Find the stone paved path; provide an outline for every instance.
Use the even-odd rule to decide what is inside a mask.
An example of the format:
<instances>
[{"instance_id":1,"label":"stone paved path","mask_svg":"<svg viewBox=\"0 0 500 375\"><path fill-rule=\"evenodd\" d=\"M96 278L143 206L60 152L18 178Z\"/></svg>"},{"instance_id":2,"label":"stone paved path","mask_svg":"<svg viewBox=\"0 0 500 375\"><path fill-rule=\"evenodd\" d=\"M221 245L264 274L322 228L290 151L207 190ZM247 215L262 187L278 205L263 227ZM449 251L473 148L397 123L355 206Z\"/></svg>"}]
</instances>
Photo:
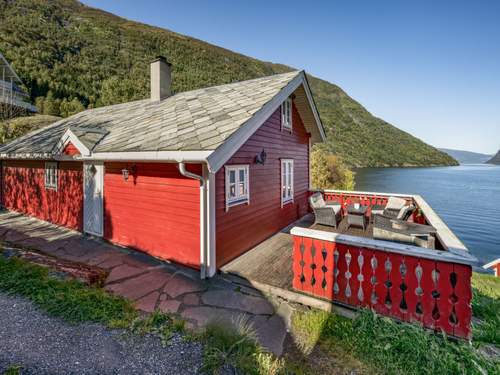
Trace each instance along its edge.
<instances>
[{"instance_id":1,"label":"stone paved path","mask_svg":"<svg viewBox=\"0 0 500 375\"><path fill-rule=\"evenodd\" d=\"M97 266L110 272L104 285L106 290L134 301L137 308L148 313L158 309L167 313L177 314L187 321L193 328L199 328L212 321L219 321L224 324L231 324L235 321L245 319L252 324L262 345L279 356L282 352L284 340L287 334L287 325L291 312L290 308L283 302L279 303L263 296L258 291L248 288L242 288L220 278L200 281L199 273L193 270L163 262L142 253L112 245L104 241L87 237L79 233L19 214L7 211L0 211L0 239L15 245L33 248L53 256Z\"/></svg>"}]
</instances>

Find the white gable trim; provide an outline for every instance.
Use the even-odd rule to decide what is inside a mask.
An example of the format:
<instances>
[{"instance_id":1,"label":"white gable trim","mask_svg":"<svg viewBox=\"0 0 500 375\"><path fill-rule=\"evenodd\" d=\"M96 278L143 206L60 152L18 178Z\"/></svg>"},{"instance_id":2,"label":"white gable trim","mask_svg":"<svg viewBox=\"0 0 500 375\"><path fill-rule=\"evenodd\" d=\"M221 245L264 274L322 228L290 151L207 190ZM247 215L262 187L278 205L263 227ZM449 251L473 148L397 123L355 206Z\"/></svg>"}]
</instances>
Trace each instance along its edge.
<instances>
[{"instance_id":1,"label":"white gable trim","mask_svg":"<svg viewBox=\"0 0 500 375\"><path fill-rule=\"evenodd\" d=\"M91 152L78 138L70 129L67 129L58 142L54 148L54 154L61 154L66 146L71 143L76 147L82 156L90 156Z\"/></svg>"},{"instance_id":2,"label":"white gable trim","mask_svg":"<svg viewBox=\"0 0 500 375\"><path fill-rule=\"evenodd\" d=\"M304 71L302 71L291 81L272 99L263 106L258 112L236 131L221 145L209 156L207 160L211 170L215 172L219 170L241 147L258 129L281 105L300 85L304 86L308 101L315 117L315 121L323 141L326 139L323 126L320 119L315 106Z\"/></svg>"},{"instance_id":3,"label":"white gable trim","mask_svg":"<svg viewBox=\"0 0 500 375\"><path fill-rule=\"evenodd\" d=\"M485 269L487 269L495 266L500 263L500 258L497 259L492 261L482 266Z\"/></svg>"}]
</instances>

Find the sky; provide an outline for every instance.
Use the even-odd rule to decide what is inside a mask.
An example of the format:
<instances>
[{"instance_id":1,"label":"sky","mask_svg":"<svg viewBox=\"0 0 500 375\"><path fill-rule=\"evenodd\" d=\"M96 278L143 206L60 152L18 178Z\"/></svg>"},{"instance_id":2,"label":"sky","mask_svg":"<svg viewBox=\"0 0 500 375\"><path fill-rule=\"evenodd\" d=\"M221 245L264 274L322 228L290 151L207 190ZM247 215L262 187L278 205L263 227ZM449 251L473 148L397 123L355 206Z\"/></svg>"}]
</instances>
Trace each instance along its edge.
<instances>
[{"instance_id":1,"label":"sky","mask_svg":"<svg viewBox=\"0 0 500 375\"><path fill-rule=\"evenodd\" d=\"M178 0L174 1L134 0L83 0L84 4L108 11L123 17L188 35L237 52L263 60L286 64L338 85L373 114L435 146L494 154L500 147L500 1L493 0L373 1L264 1Z\"/></svg>"}]
</instances>

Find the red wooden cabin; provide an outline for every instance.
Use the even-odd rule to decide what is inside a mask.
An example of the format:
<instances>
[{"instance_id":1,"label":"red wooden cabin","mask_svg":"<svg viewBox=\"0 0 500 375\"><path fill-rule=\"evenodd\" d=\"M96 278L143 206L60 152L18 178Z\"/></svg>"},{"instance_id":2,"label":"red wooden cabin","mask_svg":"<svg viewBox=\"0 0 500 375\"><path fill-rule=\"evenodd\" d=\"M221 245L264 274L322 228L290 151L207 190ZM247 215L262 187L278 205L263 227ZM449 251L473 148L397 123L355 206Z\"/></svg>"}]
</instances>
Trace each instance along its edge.
<instances>
[{"instance_id":1,"label":"red wooden cabin","mask_svg":"<svg viewBox=\"0 0 500 375\"><path fill-rule=\"evenodd\" d=\"M324 130L314 104L305 73L299 71L171 95L170 90L170 64L162 57L151 63L151 99L142 100L84 111L0 147L1 171L1 203L7 209L17 211L146 252L154 256L200 269L203 277L213 275L218 268L296 220L306 212L309 187L309 159L311 144L325 140Z\"/></svg>"}]
</instances>

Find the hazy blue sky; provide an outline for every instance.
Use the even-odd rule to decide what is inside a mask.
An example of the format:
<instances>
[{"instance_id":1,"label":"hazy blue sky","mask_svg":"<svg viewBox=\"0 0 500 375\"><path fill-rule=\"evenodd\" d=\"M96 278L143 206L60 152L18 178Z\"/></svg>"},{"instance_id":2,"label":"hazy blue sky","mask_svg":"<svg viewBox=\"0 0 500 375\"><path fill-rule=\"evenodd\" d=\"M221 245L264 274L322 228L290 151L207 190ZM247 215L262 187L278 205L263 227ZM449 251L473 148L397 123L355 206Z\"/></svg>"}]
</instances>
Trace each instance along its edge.
<instances>
[{"instance_id":1,"label":"hazy blue sky","mask_svg":"<svg viewBox=\"0 0 500 375\"><path fill-rule=\"evenodd\" d=\"M316 76L337 84L375 115L435 146L493 153L500 149L500 1L356 1L217 1L177 0L173 1L133 0L84 0L85 4L103 9L127 18L170 29L263 60L282 63L305 70Z\"/></svg>"}]
</instances>

